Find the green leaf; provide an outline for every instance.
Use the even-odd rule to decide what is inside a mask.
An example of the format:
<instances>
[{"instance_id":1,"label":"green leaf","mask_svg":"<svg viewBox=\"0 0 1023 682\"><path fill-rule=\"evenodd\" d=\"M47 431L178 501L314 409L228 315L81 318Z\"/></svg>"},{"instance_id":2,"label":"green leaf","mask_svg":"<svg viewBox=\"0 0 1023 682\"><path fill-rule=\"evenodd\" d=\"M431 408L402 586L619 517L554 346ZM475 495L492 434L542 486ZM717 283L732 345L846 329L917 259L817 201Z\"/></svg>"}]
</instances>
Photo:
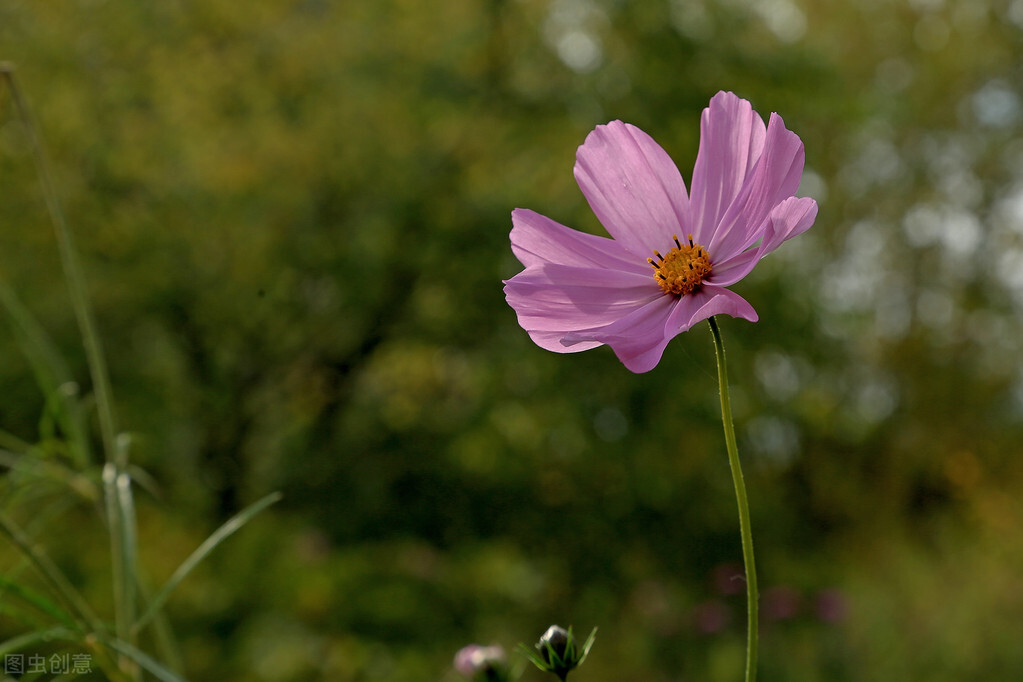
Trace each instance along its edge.
<instances>
[{"instance_id":1,"label":"green leaf","mask_svg":"<svg viewBox=\"0 0 1023 682\"><path fill-rule=\"evenodd\" d=\"M30 561L56 592L76 614L76 621L81 629L100 630L100 622L80 593L74 587L63 572L56 566L42 548L34 545L32 541L10 517L0 511L0 529L11 541Z\"/></svg>"},{"instance_id":2,"label":"green leaf","mask_svg":"<svg viewBox=\"0 0 1023 682\"><path fill-rule=\"evenodd\" d=\"M79 643L83 637L79 632L62 627L57 627L48 629L30 632L10 639L0 643L0 657L36 644L57 641L65 641Z\"/></svg>"},{"instance_id":3,"label":"green leaf","mask_svg":"<svg viewBox=\"0 0 1023 682\"><path fill-rule=\"evenodd\" d=\"M31 366L38 386L47 398L41 428L43 434L54 431L53 424L58 425L66 435L72 458L80 466L84 466L89 462L88 440L81 412L75 400L76 386L71 380L72 375L63 358L50 338L7 284L0 280L0 304L5 310L10 321L18 345ZM14 446L16 443L5 437L0 440L0 444L13 450L26 451Z\"/></svg>"},{"instance_id":4,"label":"green leaf","mask_svg":"<svg viewBox=\"0 0 1023 682\"><path fill-rule=\"evenodd\" d=\"M74 618L59 606L44 595L4 577L0 577L0 598L7 594L16 597L35 608L39 611L48 615L70 628L75 626Z\"/></svg>"},{"instance_id":5,"label":"green leaf","mask_svg":"<svg viewBox=\"0 0 1023 682\"><path fill-rule=\"evenodd\" d=\"M187 682L184 678L172 672L142 651L128 643L118 639L108 639L104 638L102 642L112 649L134 661L147 671L164 682Z\"/></svg>"},{"instance_id":6,"label":"green leaf","mask_svg":"<svg viewBox=\"0 0 1023 682\"><path fill-rule=\"evenodd\" d=\"M152 599L144 612L134 624L133 630L137 632L156 614L168 597L170 593L194 568L224 540L243 526L250 520L269 506L280 500L282 496L278 491L264 497L246 508L231 518L215 531L185 560Z\"/></svg>"},{"instance_id":7,"label":"green leaf","mask_svg":"<svg viewBox=\"0 0 1023 682\"><path fill-rule=\"evenodd\" d=\"M9 432L0 428L0 448L4 448L15 453L26 453L32 449L32 445Z\"/></svg>"}]
</instances>

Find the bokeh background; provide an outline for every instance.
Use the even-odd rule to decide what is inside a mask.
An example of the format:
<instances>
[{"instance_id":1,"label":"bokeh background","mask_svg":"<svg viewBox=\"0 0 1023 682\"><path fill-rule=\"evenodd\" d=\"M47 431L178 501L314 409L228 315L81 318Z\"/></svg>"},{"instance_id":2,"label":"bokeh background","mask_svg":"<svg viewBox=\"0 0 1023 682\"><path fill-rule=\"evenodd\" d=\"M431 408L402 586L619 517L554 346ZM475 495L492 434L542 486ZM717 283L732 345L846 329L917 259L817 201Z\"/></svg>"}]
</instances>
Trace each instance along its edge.
<instances>
[{"instance_id":1,"label":"bokeh background","mask_svg":"<svg viewBox=\"0 0 1023 682\"><path fill-rule=\"evenodd\" d=\"M738 92L764 115L777 110L806 145L807 170L800 193L818 198L817 226L779 250L735 288L759 310L760 323L722 320L763 586L761 679L798 681L1019 679L1023 674L1023 372L1019 361L1023 299L1023 0L486 0L39 2L0 0L0 58L14 62L49 152L66 213L76 235L107 355L121 421L132 434L132 460L152 478L138 495L143 569L156 586L221 522L263 494L280 489L285 498L221 546L174 594L167 607L185 674L194 680L452 680L451 655L465 643L530 643L553 622L601 630L578 681L739 680L746 636L738 526L719 419L712 343L705 324L674 340L654 372L632 376L604 349L560 357L533 346L502 298L501 281L520 270L508 247L509 210L526 206L580 229L603 233L571 177L575 150L594 125L619 117L650 132L691 178L702 109L718 89ZM5 90L0 99L0 281L51 335L90 410L89 374L25 134ZM49 484L6 472L0 505L30 528L103 614L111 614L108 542L90 485ZM70 459L15 328L0 326L0 424L7 449L23 442L94 482L98 466ZM21 625L0 613L0 634L14 637ZM18 565L8 546L3 571Z\"/></svg>"}]
</instances>

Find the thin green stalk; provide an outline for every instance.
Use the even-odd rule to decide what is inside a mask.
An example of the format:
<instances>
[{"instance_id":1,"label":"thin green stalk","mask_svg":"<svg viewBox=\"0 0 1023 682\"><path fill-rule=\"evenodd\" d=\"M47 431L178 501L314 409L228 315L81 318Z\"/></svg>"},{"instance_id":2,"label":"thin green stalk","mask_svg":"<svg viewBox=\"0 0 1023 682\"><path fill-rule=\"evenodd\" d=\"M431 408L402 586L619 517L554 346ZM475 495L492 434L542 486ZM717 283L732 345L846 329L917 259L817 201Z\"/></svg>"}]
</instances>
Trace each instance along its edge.
<instances>
[{"instance_id":1,"label":"thin green stalk","mask_svg":"<svg viewBox=\"0 0 1023 682\"><path fill-rule=\"evenodd\" d=\"M12 541L30 561L74 615L78 627L84 632L99 632L102 628L102 624L81 595L73 586L61 570L53 563L42 549L35 546L17 524L4 513L0 511L0 531Z\"/></svg>"},{"instance_id":2,"label":"thin green stalk","mask_svg":"<svg viewBox=\"0 0 1023 682\"><path fill-rule=\"evenodd\" d=\"M130 644L134 644L135 639L131 629L136 610L136 578L134 561L137 551L135 538L134 507L131 498L130 479L126 473L118 474L115 463L109 462L103 468L103 479L111 549L115 610L115 631L118 637ZM136 663L122 655L119 661L120 668L133 679L139 679L140 671Z\"/></svg>"},{"instance_id":3,"label":"thin green stalk","mask_svg":"<svg viewBox=\"0 0 1023 682\"><path fill-rule=\"evenodd\" d=\"M80 469L84 469L90 460L89 443L75 396L77 385L71 381L71 374L53 342L27 309L21 303L14 291L4 282L0 280L0 305L4 308L22 352L32 367L38 385L47 397L46 415L52 415L66 434L69 451L75 463Z\"/></svg>"},{"instance_id":4,"label":"thin green stalk","mask_svg":"<svg viewBox=\"0 0 1023 682\"><path fill-rule=\"evenodd\" d=\"M107 529L110 541L111 569L114 591L113 595L114 601L115 627L119 637L123 634L124 623L123 618L126 595L121 586L126 586L125 565L123 533L124 525L116 488L117 478L117 468L112 462L108 462L103 468L102 473Z\"/></svg>"},{"instance_id":5,"label":"thin green stalk","mask_svg":"<svg viewBox=\"0 0 1023 682\"><path fill-rule=\"evenodd\" d=\"M114 592L116 606L115 618L117 633L129 634L135 611L135 574L134 509L130 502L130 489L124 489L131 482L124 473L129 465L127 447L122 447L117 438L119 432L110 384L109 373L77 255L73 235L65 219L42 142L16 77L14 65L0 61L0 76L6 83L32 153L45 203L54 227L63 271L67 282L72 306L81 334L94 392L106 464L104 478L109 529L111 534ZM134 679L141 679L137 666L122 657L122 662Z\"/></svg>"},{"instance_id":6,"label":"thin green stalk","mask_svg":"<svg viewBox=\"0 0 1023 682\"><path fill-rule=\"evenodd\" d=\"M37 644L57 641L78 642L80 637L79 633L62 626L58 626L45 630L34 631L12 638L0 643L0 655L5 656L11 653Z\"/></svg>"},{"instance_id":7,"label":"thin green stalk","mask_svg":"<svg viewBox=\"0 0 1023 682\"><path fill-rule=\"evenodd\" d=\"M170 593L204 558L229 536L238 530L254 517L266 508L280 500L282 496L279 492L274 492L253 503L231 518L210 535L178 568L150 601L142 614L133 625L132 632L137 633L159 612Z\"/></svg>"},{"instance_id":8,"label":"thin green stalk","mask_svg":"<svg viewBox=\"0 0 1023 682\"><path fill-rule=\"evenodd\" d=\"M138 555L138 541L135 511L131 478L127 473L121 472L117 478L117 492L123 517L122 521L123 527L121 535L124 548L122 553L125 564L124 569L126 581L130 588L126 593L127 601L124 606L125 616L125 626L129 626L134 621L137 609L137 596L138 572L136 562ZM134 642L129 636L128 642L134 646Z\"/></svg>"},{"instance_id":9,"label":"thin green stalk","mask_svg":"<svg viewBox=\"0 0 1023 682\"><path fill-rule=\"evenodd\" d=\"M39 136L16 78L13 65L0 61L0 75L6 81L15 109L22 124L32 152L45 202L55 229L62 265L68 285L73 309L81 331L94 389L102 437L108 460L114 459L120 471L127 467L127 461L117 461L118 451L115 445L115 437L118 432L116 417L111 396L109 374L86 291L84 280L77 258L73 237L64 217L46 156Z\"/></svg>"},{"instance_id":10,"label":"thin green stalk","mask_svg":"<svg viewBox=\"0 0 1023 682\"><path fill-rule=\"evenodd\" d=\"M165 613L159 609L152 617L152 635L155 647L159 653L159 658L170 671L182 674L185 668L181 650L178 645L170 623ZM148 603L152 597L152 591L143 574L139 574L140 582L138 588L140 603Z\"/></svg>"},{"instance_id":11,"label":"thin green stalk","mask_svg":"<svg viewBox=\"0 0 1023 682\"><path fill-rule=\"evenodd\" d=\"M715 318L711 317L709 321L714 341L717 363L723 426L730 467L737 500L747 591L748 616L747 660L745 678L746 682L755 682L757 667L758 629L758 592L749 508L747 495L738 453L731 409L724 348Z\"/></svg>"}]
</instances>

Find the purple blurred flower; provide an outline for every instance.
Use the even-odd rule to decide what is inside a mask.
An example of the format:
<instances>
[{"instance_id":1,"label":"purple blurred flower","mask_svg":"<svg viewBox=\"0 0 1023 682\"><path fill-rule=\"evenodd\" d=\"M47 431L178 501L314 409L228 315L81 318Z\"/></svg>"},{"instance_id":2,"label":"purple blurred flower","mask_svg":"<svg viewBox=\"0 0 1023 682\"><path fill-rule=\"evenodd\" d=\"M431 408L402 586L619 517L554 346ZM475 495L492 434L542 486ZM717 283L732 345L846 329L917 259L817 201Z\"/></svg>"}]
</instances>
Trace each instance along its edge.
<instances>
[{"instance_id":1,"label":"purple blurred flower","mask_svg":"<svg viewBox=\"0 0 1023 682\"><path fill-rule=\"evenodd\" d=\"M769 621L778 621L791 619L797 615L800 609L802 599L798 591L788 586L774 586L764 591L761 598L762 608L762 616Z\"/></svg>"},{"instance_id":2,"label":"purple blurred flower","mask_svg":"<svg viewBox=\"0 0 1023 682\"><path fill-rule=\"evenodd\" d=\"M505 294L521 325L537 345L555 352L576 352L608 344L631 372L647 372L657 364L669 340L701 321L719 313L757 322L757 313L745 299L726 288L744 278L763 256L812 225L818 209L814 199L793 197L801 178L805 154L799 137L785 128L782 118L772 113L766 126L748 102L728 92L719 92L702 115L700 145L689 195L680 173L665 151L642 130L617 120L595 128L578 149L574 173L583 194L612 239L575 231L530 210L514 209L510 244L525 270L505 282Z\"/></svg>"},{"instance_id":3,"label":"purple blurred flower","mask_svg":"<svg viewBox=\"0 0 1023 682\"><path fill-rule=\"evenodd\" d=\"M846 619L849 609L848 600L843 592L834 588L828 588L820 591L817 596L816 605L816 609L818 617L821 621L832 624L838 623Z\"/></svg>"},{"instance_id":4,"label":"purple blurred flower","mask_svg":"<svg viewBox=\"0 0 1023 682\"><path fill-rule=\"evenodd\" d=\"M506 664L506 659L504 651L500 646L482 646L474 644L463 647L457 652L454 659L454 667L460 674L469 679L474 679L478 677L499 679Z\"/></svg>"},{"instance_id":5,"label":"purple blurred flower","mask_svg":"<svg viewBox=\"0 0 1023 682\"><path fill-rule=\"evenodd\" d=\"M731 610L727 604L717 599L712 599L696 605L693 610L693 617L697 628L704 634L714 634L721 631L730 624L732 617Z\"/></svg>"}]
</instances>

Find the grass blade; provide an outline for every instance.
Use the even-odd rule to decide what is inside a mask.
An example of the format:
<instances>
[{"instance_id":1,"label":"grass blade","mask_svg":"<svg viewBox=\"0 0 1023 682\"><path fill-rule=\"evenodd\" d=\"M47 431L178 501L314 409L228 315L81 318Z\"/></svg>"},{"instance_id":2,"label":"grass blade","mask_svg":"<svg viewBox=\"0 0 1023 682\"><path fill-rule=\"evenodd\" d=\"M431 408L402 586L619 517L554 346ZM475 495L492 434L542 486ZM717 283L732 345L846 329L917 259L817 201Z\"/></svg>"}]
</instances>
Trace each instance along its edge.
<instances>
[{"instance_id":1,"label":"grass blade","mask_svg":"<svg viewBox=\"0 0 1023 682\"><path fill-rule=\"evenodd\" d=\"M27 453L32 447L32 445L12 434L0 428L0 448L4 448L11 451L19 453Z\"/></svg>"},{"instance_id":2,"label":"grass blade","mask_svg":"<svg viewBox=\"0 0 1023 682\"><path fill-rule=\"evenodd\" d=\"M109 639L103 638L103 643L110 648L127 657L161 681L166 682L187 682L184 678L174 673L140 650L132 645L119 639Z\"/></svg>"},{"instance_id":3,"label":"grass blade","mask_svg":"<svg viewBox=\"0 0 1023 682\"><path fill-rule=\"evenodd\" d=\"M278 491L264 497L246 508L231 518L213 533L183 562L148 604L146 609L133 626L133 630L137 632L157 613L173 589L210 553L224 540L269 506L280 500L282 496Z\"/></svg>"},{"instance_id":4,"label":"grass blade","mask_svg":"<svg viewBox=\"0 0 1023 682\"><path fill-rule=\"evenodd\" d=\"M50 629L31 632L0 642L0 657L36 644L57 641L66 641L78 643L83 639L80 633L63 627L56 627Z\"/></svg>"},{"instance_id":5,"label":"grass blade","mask_svg":"<svg viewBox=\"0 0 1023 682\"><path fill-rule=\"evenodd\" d=\"M13 65L3 62L0 66L0 77L6 82L19 118L23 124L33 156L45 202L55 230L63 269L68 286L72 305L80 330L93 385L104 448L109 460L117 456L115 438L118 431L110 387L109 374L89 301L72 234L65 219L42 143L15 74ZM127 462L118 462L120 470L126 467Z\"/></svg>"},{"instance_id":6,"label":"grass blade","mask_svg":"<svg viewBox=\"0 0 1023 682\"><path fill-rule=\"evenodd\" d=\"M128 636L128 641L131 645L135 643L131 636L131 626L135 619L137 611L137 592L138 578L137 564L138 550L137 529L131 477L125 471L117 475L116 490L120 511L121 530L119 534L122 545L121 558L123 566L124 590L122 608L123 626ZM127 437L123 434L119 438L118 447L127 447Z\"/></svg>"},{"instance_id":7,"label":"grass blade","mask_svg":"<svg viewBox=\"0 0 1023 682\"><path fill-rule=\"evenodd\" d=\"M16 341L32 369L38 386L47 398L47 414L56 420L67 439L73 459L78 466L83 467L89 462L88 439L85 435L85 426L79 407L75 400L76 387L71 379L71 374L63 358L50 338L5 282L0 281L0 303L7 313L6 317L11 321Z\"/></svg>"},{"instance_id":8,"label":"grass blade","mask_svg":"<svg viewBox=\"0 0 1023 682\"><path fill-rule=\"evenodd\" d=\"M44 613L69 628L75 627L74 618L44 595L18 583L0 576L0 596L7 594L14 596L33 607L38 611Z\"/></svg>"},{"instance_id":9,"label":"grass blade","mask_svg":"<svg viewBox=\"0 0 1023 682\"><path fill-rule=\"evenodd\" d=\"M23 552L60 597L75 614L76 625L84 631L101 631L101 623L81 595L42 549L35 546L19 527L4 513L0 511L0 528L17 547Z\"/></svg>"},{"instance_id":10,"label":"grass blade","mask_svg":"<svg viewBox=\"0 0 1023 682\"><path fill-rule=\"evenodd\" d=\"M180 674L185 668L184 661L173 630L165 614L161 611L157 611L152 619L152 635L155 648L159 654L158 658L169 670ZM140 599L147 604L151 596L151 591L145 581L143 575L139 574L140 583L138 587Z\"/></svg>"}]
</instances>

